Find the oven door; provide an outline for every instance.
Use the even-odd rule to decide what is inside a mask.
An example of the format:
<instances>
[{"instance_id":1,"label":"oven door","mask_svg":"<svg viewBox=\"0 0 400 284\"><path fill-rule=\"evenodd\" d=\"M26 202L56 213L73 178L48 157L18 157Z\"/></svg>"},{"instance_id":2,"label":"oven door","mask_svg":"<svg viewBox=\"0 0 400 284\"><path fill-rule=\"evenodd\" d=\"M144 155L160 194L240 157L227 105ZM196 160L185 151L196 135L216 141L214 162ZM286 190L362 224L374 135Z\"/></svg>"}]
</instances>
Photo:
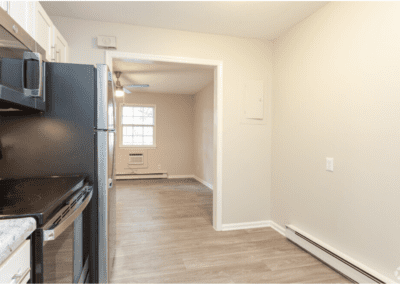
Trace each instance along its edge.
<instances>
[{"instance_id":1,"label":"oven door","mask_svg":"<svg viewBox=\"0 0 400 284\"><path fill-rule=\"evenodd\" d=\"M86 185L68 201L66 205L58 211L52 219L43 226L35 231L32 237L33 241L32 260L32 271L31 275L32 283L84 283L85 281L88 265L80 256L83 249L75 244L82 245L83 229L81 219L83 211L90 201L93 193L92 187Z\"/></svg>"}]
</instances>

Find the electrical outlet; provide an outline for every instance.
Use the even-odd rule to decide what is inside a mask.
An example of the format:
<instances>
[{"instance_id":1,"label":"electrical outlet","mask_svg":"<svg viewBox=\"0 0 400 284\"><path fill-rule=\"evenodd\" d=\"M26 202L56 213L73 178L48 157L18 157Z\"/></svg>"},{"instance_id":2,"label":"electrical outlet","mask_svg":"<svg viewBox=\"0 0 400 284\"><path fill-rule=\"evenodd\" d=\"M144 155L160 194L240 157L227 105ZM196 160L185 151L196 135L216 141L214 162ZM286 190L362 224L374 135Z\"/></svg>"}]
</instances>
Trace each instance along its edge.
<instances>
[{"instance_id":1,"label":"electrical outlet","mask_svg":"<svg viewBox=\"0 0 400 284\"><path fill-rule=\"evenodd\" d=\"M333 158L328 158L327 156L326 161L326 170L329 171L333 172Z\"/></svg>"},{"instance_id":2,"label":"electrical outlet","mask_svg":"<svg viewBox=\"0 0 400 284\"><path fill-rule=\"evenodd\" d=\"M161 169L161 165L159 163L158 168L159 169Z\"/></svg>"}]
</instances>

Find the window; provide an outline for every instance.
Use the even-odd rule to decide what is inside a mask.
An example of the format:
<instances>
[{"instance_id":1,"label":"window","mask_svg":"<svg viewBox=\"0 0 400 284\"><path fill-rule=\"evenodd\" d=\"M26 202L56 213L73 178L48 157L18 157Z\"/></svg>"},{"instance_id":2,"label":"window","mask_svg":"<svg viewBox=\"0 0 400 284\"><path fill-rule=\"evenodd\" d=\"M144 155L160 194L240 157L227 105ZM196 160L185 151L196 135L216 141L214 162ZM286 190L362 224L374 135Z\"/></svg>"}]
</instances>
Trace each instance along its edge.
<instances>
[{"instance_id":1,"label":"window","mask_svg":"<svg viewBox=\"0 0 400 284\"><path fill-rule=\"evenodd\" d=\"M121 146L142 147L155 147L155 106L126 105L123 105L122 108L121 127L122 125L122 141Z\"/></svg>"}]
</instances>

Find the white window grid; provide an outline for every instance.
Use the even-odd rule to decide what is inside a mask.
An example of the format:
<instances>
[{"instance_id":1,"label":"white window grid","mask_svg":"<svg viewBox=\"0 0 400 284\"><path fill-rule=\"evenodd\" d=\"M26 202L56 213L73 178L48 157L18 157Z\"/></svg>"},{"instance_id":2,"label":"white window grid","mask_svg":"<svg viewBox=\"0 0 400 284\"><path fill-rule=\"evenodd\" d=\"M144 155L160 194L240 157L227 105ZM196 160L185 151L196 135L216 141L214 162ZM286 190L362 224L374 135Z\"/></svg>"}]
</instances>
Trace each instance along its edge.
<instances>
[{"instance_id":1,"label":"white window grid","mask_svg":"<svg viewBox=\"0 0 400 284\"><path fill-rule=\"evenodd\" d=\"M126 147L155 147L155 106L129 105L122 105L121 125L122 127L122 141L121 146Z\"/></svg>"}]
</instances>

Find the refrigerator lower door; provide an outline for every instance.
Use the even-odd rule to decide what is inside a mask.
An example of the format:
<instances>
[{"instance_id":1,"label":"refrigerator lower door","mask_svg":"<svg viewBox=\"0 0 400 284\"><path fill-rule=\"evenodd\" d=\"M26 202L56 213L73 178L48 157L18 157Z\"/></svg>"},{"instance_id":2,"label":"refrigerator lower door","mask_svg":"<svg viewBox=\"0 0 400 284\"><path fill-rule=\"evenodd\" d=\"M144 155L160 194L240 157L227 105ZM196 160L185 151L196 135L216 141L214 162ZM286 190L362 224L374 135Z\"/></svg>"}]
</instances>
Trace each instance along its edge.
<instances>
[{"instance_id":1,"label":"refrigerator lower door","mask_svg":"<svg viewBox=\"0 0 400 284\"><path fill-rule=\"evenodd\" d=\"M114 260L115 260L116 248L116 192L116 187L115 182L112 187L108 189L108 266L108 279L110 283L112 280Z\"/></svg>"},{"instance_id":2,"label":"refrigerator lower door","mask_svg":"<svg viewBox=\"0 0 400 284\"><path fill-rule=\"evenodd\" d=\"M114 176L115 160L115 131L101 131L97 130L97 137L98 161L98 173L99 219L99 283L106 283L109 281L111 260L115 254L115 242L116 226L115 222L116 208Z\"/></svg>"}]
</instances>

